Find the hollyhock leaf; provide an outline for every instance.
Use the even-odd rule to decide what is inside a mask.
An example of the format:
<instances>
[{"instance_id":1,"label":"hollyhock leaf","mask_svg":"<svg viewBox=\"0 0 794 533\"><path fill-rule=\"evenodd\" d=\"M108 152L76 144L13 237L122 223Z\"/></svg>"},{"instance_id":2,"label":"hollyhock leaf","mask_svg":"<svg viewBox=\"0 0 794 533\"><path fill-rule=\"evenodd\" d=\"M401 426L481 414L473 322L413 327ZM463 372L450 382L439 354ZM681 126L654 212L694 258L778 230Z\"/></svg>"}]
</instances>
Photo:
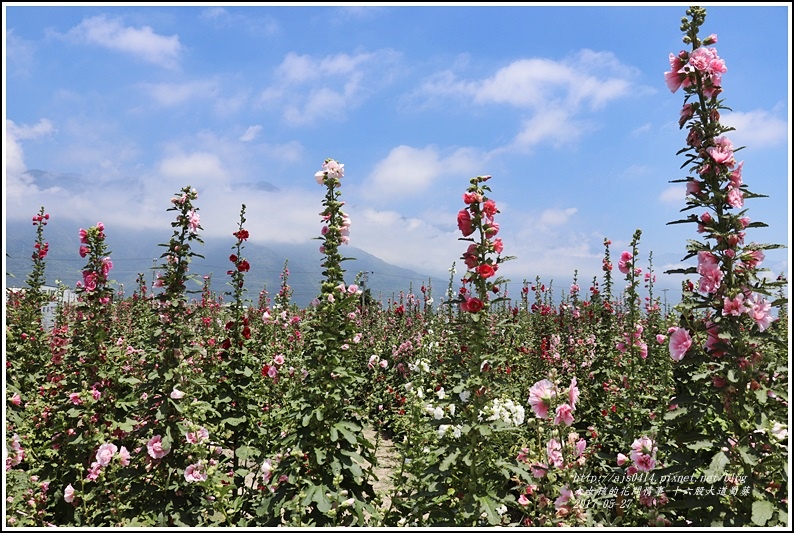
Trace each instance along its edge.
<instances>
[{"instance_id":1,"label":"hollyhock leaf","mask_svg":"<svg viewBox=\"0 0 794 533\"><path fill-rule=\"evenodd\" d=\"M759 526L764 526L772 517L774 509L772 502L765 500L763 501L755 501L752 505L752 516L751 518L754 523Z\"/></svg>"},{"instance_id":2,"label":"hollyhock leaf","mask_svg":"<svg viewBox=\"0 0 794 533\"><path fill-rule=\"evenodd\" d=\"M708 478L714 479L721 478L725 468L730 462L730 460L724 452L720 451L713 457L708 470L703 474Z\"/></svg>"},{"instance_id":3,"label":"hollyhock leaf","mask_svg":"<svg viewBox=\"0 0 794 533\"><path fill-rule=\"evenodd\" d=\"M460 454L459 450L448 455L440 465L439 468L442 471L447 471L450 467L456 460Z\"/></svg>"},{"instance_id":4,"label":"hollyhock leaf","mask_svg":"<svg viewBox=\"0 0 794 533\"><path fill-rule=\"evenodd\" d=\"M714 443L709 440L700 440L693 443L685 445L690 449L695 450L708 449L713 447Z\"/></svg>"}]
</instances>

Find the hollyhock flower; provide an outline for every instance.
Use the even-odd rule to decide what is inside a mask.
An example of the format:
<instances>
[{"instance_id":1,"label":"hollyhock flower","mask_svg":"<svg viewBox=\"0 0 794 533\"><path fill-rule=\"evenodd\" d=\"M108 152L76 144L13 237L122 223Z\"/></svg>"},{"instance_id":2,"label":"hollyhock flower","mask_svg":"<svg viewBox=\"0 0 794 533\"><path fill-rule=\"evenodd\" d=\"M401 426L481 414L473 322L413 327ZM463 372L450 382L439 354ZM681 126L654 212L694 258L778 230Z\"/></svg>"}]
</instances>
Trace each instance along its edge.
<instances>
[{"instance_id":1,"label":"hollyhock flower","mask_svg":"<svg viewBox=\"0 0 794 533\"><path fill-rule=\"evenodd\" d=\"M559 509L565 505L573 496L573 492L569 489L567 484L560 489L560 497L556 498L554 503L555 509Z\"/></svg>"},{"instance_id":2,"label":"hollyhock flower","mask_svg":"<svg viewBox=\"0 0 794 533\"><path fill-rule=\"evenodd\" d=\"M549 469L548 465L541 463L533 463L530 467L530 471L533 476L537 479L539 479L545 476Z\"/></svg>"},{"instance_id":3,"label":"hollyhock flower","mask_svg":"<svg viewBox=\"0 0 794 533\"><path fill-rule=\"evenodd\" d=\"M525 494L521 494L517 500L519 504L523 506L527 506L530 502L531 501L527 498L526 498Z\"/></svg>"},{"instance_id":4,"label":"hollyhock flower","mask_svg":"<svg viewBox=\"0 0 794 533\"><path fill-rule=\"evenodd\" d=\"M484 230L486 238L490 239L497 235L501 226L496 222L491 220L484 226Z\"/></svg>"},{"instance_id":5,"label":"hollyhock flower","mask_svg":"<svg viewBox=\"0 0 794 533\"><path fill-rule=\"evenodd\" d=\"M718 291L721 284L724 274L717 264L705 264L701 267L698 267L701 275L698 288L699 292L712 294Z\"/></svg>"},{"instance_id":6,"label":"hollyhock flower","mask_svg":"<svg viewBox=\"0 0 794 533\"><path fill-rule=\"evenodd\" d=\"M537 418L547 418L552 399L556 396L556 391L553 384L546 378L535 383L530 389L528 402Z\"/></svg>"},{"instance_id":7,"label":"hollyhock flower","mask_svg":"<svg viewBox=\"0 0 794 533\"><path fill-rule=\"evenodd\" d=\"M566 426L570 426L574 422L574 418L572 414L572 409L570 405L565 403L558 406L555 412L554 424L559 425L562 421Z\"/></svg>"},{"instance_id":8,"label":"hollyhock flower","mask_svg":"<svg viewBox=\"0 0 794 533\"><path fill-rule=\"evenodd\" d=\"M482 301L475 297L466 298L460 305L462 311L473 313L476 313L483 309L484 305Z\"/></svg>"},{"instance_id":9,"label":"hollyhock flower","mask_svg":"<svg viewBox=\"0 0 794 533\"><path fill-rule=\"evenodd\" d=\"M740 293L733 299L726 296L724 297L722 315L725 316L740 316L746 309L744 301L744 295Z\"/></svg>"},{"instance_id":10,"label":"hollyhock flower","mask_svg":"<svg viewBox=\"0 0 794 533\"><path fill-rule=\"evenodd\" d=\"M765 259L765 255L762 250L752 250L744 252L741 257L743 264L749 268L755 268Z\"/></svg>"},{"instance_id":11,"label":"hollyhock flower","mask_svg":"<svg viewBox=\"0 0 794 533\"><path fill-rule=\"evenodd\" d=\"M70 401L75 405L80 405L83 403L80 397L79 393L70 393L69 396Z\"/></svg>"},{"instance_id":12,"label":"hollyhock flower","mask_svg":"<svg viewBox=\"0 0 794 533\"><path fill-rule=\"evenodd\" d=\"M20 406L21 404L21 398L18 392L15 392L12 396L10 400L12 404L16 406Z\"/></svg>"},{"instance_id":13,"label":"hollyhock flower","mask_svg":"<svg viewBox=\"0 0 794 533\"><path fill-rule=\"evenodd\" d=\"M755 320L758 325L760 331L762 332L766 330L776 318L771 315L771 304L765 299L758 299L758 297L752 297L749 302L751 306L749 313L751 317Z\"/></svg>"},{"instance_id":14,"label":"hollyhock flower","mask_svg":"<svg viewBox=\"0 0 794 533\"><path fill-rule=\"evenodd\" d=\"M86 479L91 481L95 481L97 480L102 469L102 465L99 462L95 461L91 463Z\"/></svg>"},{"instance_id":15,"label":"hollyhock flower","mask_svg":"<svg viewBox=\"0 0 794 533\"><path fill-rule=\"evenodd\" d=\"M628 457L621 453L617 453L617 465L619 466L623 466L629 459Z\"/></svg>"},{"instance_id":16,"label":"hollyhock flower","mask_svg":"<svg viewBox=\"0 0 794 533\"><path fill-rule=\"evenodd\" d=\"M570 385L568 391L568 396L570 405L573 411L575 410L575 406L577 402L580 395L580 392L577 385L577 381L576 377L573 377Z\"/></svg>"},{"instance_id":17,"label":"hollyhock flower","mask_svg":"<svg viewBox=\"0 0 794 533\"><path fill-rule=\"evenodd\" d=\"M117 446L111 443L105 443L100 446L96 454L97 461L102 467L106 467L112 460L113 456L118 450Z\"/></svg>"},{"instance_id":18,"label":"hollyhock flower","mask_svg":"<svg viewBox=\"0 0 794 533\"><path fill-rule=\"evenodd\" d=\"M669 350L671 357L674 361L680 361L685 355L692 345L693 341L688 331L683 328L678 327L673 329L670 336Z\"/></svg>"},{"instance_id":19,"label":"hollyhock flower","mask_svg":"<svg viewBox=\"0 0 794 533\"><path fill-rule=\"evenodd\" d=\"M340 179L344 177L344 164L341 164L334 160L329 160L322 165L322 171L327 174L329 178L334 179Z\"/></svg>"},{"instance_id":20,"label":"hollyhock flower","mask_svg":"<svg viewBox=\"0 0 794 533\"><path fill-rule=\"evenodd\" d=\"M185 393L179 390L178 390L175 386L170 394L171 399L182 399L185 395Z\"/></svg>"},{"instance_id":21,"label":"hollyhock flower","mask_svg":"<svg viewBox=\"0 0 794 533\"><path fill-rule=\"evenodd\" d=\"M502 253L504 248L502 238L498 238L493 241L493 246L494 250L497 254L501 254Z\"/></svg>"},{"instance_id":22,"label":"hollyhock flower","mask_svg":"<svg viewBox=\"0 0 794 533\"><path fill-rule=\"evenodd\" d=\"M64 490L64 499L67 503L71 503L74 501L75 495L75 490L71 484L69 484Z\"/></svg>"},{"instance_id":23,"label":"hollyhock flower","mask_svg":"<svg viewBox=\"0 0 794 533\"><path fill-rule=\"evenodd\" d=\"M644 472L648 472L652 471L655 467L655 459L651 455L645 454L638 454L634 461L636 468L640 471Z\"/></svg>"},{"instance_id":24,"label":"hollyhock flower","mask_svg":"<svg viewBox=\"0 0 794 533\"><path fill-rule=\"evenodd\" d=\"M563 457L561 451L561 445L557 440L552 438L547 444L547 455L550 462L554 466L558 468L562 466L563 462Z\"/></svg>"},{"instance_id":25,"label":"hollyhock flower","mask_svg":"<svg viewBox=\"0 0 794 533\"><path fill-rule=\"evenodd\" d=\"M731 165L735 163L733 148L732 142L726 137L719 137L714 140L716 146L710 147L706 150L708 154L716 163L720 164Z\"/></svg>"},{"instance_id":26,"label":"hollyhock flower","mask_svg":"<svg viewBox=\"0 0 794 533\"><path fill-rule=\"evenodd\" d=\"M485 263L477 266L477 271L480 276L486 279L495 275L495 270L493 266L489 264Z\"/></svg>"},{"instance_id":27,"label":"hollyhock flower","mask_svg":"<svg viewBox=\"0 0 794 533\"><path fill-rule=\"evenodd\" d=\"M684 72L685 60L687 59L687 55L685 51L681 51L677 56L671 53L669 55L669 59L671 70L664 73L665 82L672 93L675 93L684 83L687 79L687 76Z\"/></svg>"},{"instance_id":28,"label":"hollyhock flower","mask_svg":"<svg viewBox=\"0 0 794 533\"><path fill-rule=\"evenodd\" d=\"M118 454L119 456L119 461L122 466L129 466L131 457L130 452L123 445L119 450Z\"/></svg>"},{"instance_id":29,"label":"hollyhock flower","mask_svg":"<svg viewBox=\"0 0 794 533\"><path fill-rule=\"evenodd\" d=\"M208 476L203 470L203 465L200 463L196 463L190 465L186 468L184 473L184 477L187 482L201 482L206 480Z\"/></svg>"},{"instance_id":30,"label":"hollyhock flower","mask_svg":"<svg viewBox=\"0 0 794 533\"><path fill-rule=\"evenodd\" d=\"M481 202L483 198L481 194L473 192L465 192L463 195L463 201L468 205Z\"/></svg>"},{"instance_id":31,"label":"hollyhock flower","mask_svg":"<svg viewBox=\"0 0 794 533\"><path fill-rule=\"evenodd\" d=\"M488 217L492 217L498 212L495 201L488 199L483 205L482 210Z\"/></svg>"},{"instance_id":32,"label":"hollyhock flower","mask_svg":"<svg viewBox=\"0 0 794 533\"><path fill-rule=\"evenodd\" d=\"M663 344L667 339L667 337L665 335L661 334L657 334L656 336L656 340L658 344Z\"/></svg>"},{"instance_id":33,"label":"hollyhock flower","mask_svg":"<svg viewBox=\"0 0 794 533\"><path fill-rule=\"evenodd\" d=\"M463 209L458 212L457 219L458 227L462 233L464 237L467 237L473 233L474 229L472 225L471 215L467 209Z\"/></svg>"},{"instance_id":34,"label":"hollyhock flower","mask_svg":"<svg viewBox=\"0 0 794 533\"><path fill-rule=\"evenodd\" d=\"M730 188L728 192L727 199L728 204L732 207L739 209L743 207L744 203L744 197L743 193L740 189L736 188Z\"/></svg>"},{"instance_id":35,"label":"hollyhock flower","mask_svg":"<svg viewBox=\"0 0 794 533\"><path fill-rule=\"evenodd\" d=\"M160 459L166 455L170 452L170 448L164 448L162 442L162 437L159 435L155 435L149 440L147 444L148 454L154 459Z\"/></svg>"},{"instance_id":36,"label":"hollyhock flower","mask_svg":"<svg viewBox=\"0 0 794 533\"><path fill-rule=\"evenodd\" d=\"M646 436L642 436L634 441L631 446L632 450L631 457L632 461L636 462L639 455L643 454L655 456L658 448L654 444L653 440Z\"/></svg>"},{"instance_id":37,"label":"hollyhock flower","mask_svg":"<svg viewBox=\"0 0 794 533\"><path fill-rule=\"evenodd\" d=\"M627 251L623 251L618 262L618 267L621 273L628 274L630 270L631 266L631 262L633 261L633 257L632 253Z\"/></svg>"},{"instance_id":38,"label":"hollyhock flower","mask_svg":"<svg viewBox=\"0 0 794 533\"><path fill-rule=\"evenodd\" d=\"M188 224L190 233L195 234L197 233L200 222L200 216L195 210L191 210L189 214Z\"/></svg>"}]
</instances>

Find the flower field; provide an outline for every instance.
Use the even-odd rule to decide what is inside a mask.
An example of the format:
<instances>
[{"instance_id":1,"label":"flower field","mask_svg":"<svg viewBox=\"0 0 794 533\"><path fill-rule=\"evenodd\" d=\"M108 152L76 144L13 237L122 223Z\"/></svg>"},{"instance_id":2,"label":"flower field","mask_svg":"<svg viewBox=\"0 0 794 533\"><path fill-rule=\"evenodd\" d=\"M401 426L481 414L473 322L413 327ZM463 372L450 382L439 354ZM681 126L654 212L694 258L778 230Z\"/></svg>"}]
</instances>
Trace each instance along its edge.
<instances>
[{"instance_id":1,"label":"flower field","mask_svg":"<svg viewBox=\"0 0 794 533\"><path fill-rule=\"evenodd\" d=\"M682 218L670 224L690 224L699 239L682 243L683 260L697 259L697 266L682 268L682 299L672 310L660 308L651 254L646 262L637 229L627 250L614 250L604 240L603 277L574 282L560 302L542 279L525 280L520 295L507 299L499 267L512 256L500 237L498 179L481 175L468 180L457 217L461 254L446 287L409 288L393 301L376 302L345 269L344 249L353 231L341 197L345 165L327 158L314 177L324 190L319 235L323 279L313 304L303 309L293 303L286 266L277 290L251 293L245 274L257 266L246 261L246 205L241 206L237 231L229 236L228 293L187 292L191 260L201 254L200 194L188 184L170 199L173 235L163 247L156 281L148 286L142 273L131 296L114 293L112 251L106 248L104 223L80 230L79 256L85 260L75 302L60 302L52 329L43 326L42 309L58 297L43 291L48 250L45 208L33 216L33 252L25 291L6 292L5 521L6 526L246 527L309 526L783 526L788 524L788 280L772 277L763 266L764 251L781 246L752 242L751 231L765 224L751 219L743 201L761 196L748 189L726 127L720 124L724 63L715 50L716 36L698 37L706 10L692 6L681 24L687 49L670 56L667 88L685 93L679 124L686 131L681 180L688 188ZM380 464L385 438L390 441L389 469Z\"/></svg>"}]
</instances>

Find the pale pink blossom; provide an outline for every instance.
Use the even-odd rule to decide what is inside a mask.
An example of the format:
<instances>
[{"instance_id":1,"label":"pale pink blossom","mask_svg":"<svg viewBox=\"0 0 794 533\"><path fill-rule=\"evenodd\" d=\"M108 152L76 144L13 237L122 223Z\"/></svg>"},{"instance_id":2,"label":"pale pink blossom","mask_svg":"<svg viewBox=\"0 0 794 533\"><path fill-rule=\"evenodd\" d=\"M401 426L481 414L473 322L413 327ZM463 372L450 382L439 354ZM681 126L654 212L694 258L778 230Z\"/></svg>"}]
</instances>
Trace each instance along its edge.
<instances>
[{"instance_id":1,"label":"pale pink blossom","mask_svg":"<svg viewBox=\"0 0 794 533\"><path fill-rule=\"evenodd\" d=\"M75 490L71 484L69 484L64 490L64 501L68 503L72 503L74 501L75 495Z\"/></svg>"},{"instance_id":2,"label":"pale pink blossom","mask_svg":"<svg viewBox=\"0 0 794 533\"><path fill-rule=\"evenodd\" d=\"M548 465L541 463L534 463L530 466L530 470L534 478L540 479L545 476L549 469Z\"/></svg>"},{"instance_id":3,"label":"pale pink blossom","mask_svg":"<svg viewBox=\"0 0 794 533\"><path fill-rule=\"evenodd\" d=\"M21 404L21 397L18 392L15 392L12 396L10 400L12 404L16 406L20 406Z\"/></svg>"},{"instance_id":4,"label":"pale pink blossom","mask_svg":"<svg viewBox=\"0 0 794 533\"><path fill-rule=\"evenodd\" d=\"M623 466L629 459L628 457L621 453L617 453L617 465L619 466Z\"/></svg>"},{"instance_id":5,"label":"pale pink blossom","mask_svg":"<svg viewBox=\"0 0 794 533\"><path fill-rule=\"evenodd\" d=\"M155 435L149 440L147 444L148 454L154 459L160 459L166 455L170 452L170 448L163 447L162 441L162 437L159 435Z\"/></svg>"},{"instance_id":6,"label":"pale pink blossom","mask_svg":"<svg viewBox=\"0 0 794 533\"><path fill-rule=\"evenodd\" d=\"M561 444L555 439L553 438L547 442L547 456L550 463L554 466L558 468L562 466L563 462L563 457L561 451Z\"/></svg>"},{"instance_id":7,"label":"pale pink blossom","mask_svg":"<svg viewBox=\"0 0 794 533\"><path fill-rule=\"evenodd\" d=\"M743 293L739 293L736 297L732 299L726 296L724 297L722 315L725 316L739 316L746 311Z\"/></svg>"},{"instance_id":8,"label":"pale pink blossom","mask_svg":"<svg viewBox=\"0 0 794 533\"><path fill-rule=\"evenodd\" d=\"M730 188L727 195L727 201L730 206L734 208L739 209L743 207L744 203L744 194L740 189L736 188Z\"/></svg>"},{"instance_id":9,"label":"pale pink blossom","mask_svg":"<svg viewBox=\"0 0 794 533\"><path fill-rule=\"evenodd\" d=\"M555 412L554 425L559 425L562 421L566 426L570 426L573 423L574 419L571 406L567 403L563 403L557 407Z\"/></svg>"},{"instance_id":10,"label":"pale pink blossom","mask_svg":"<svg viewBox=\"0 0 794 533\"><path fill-rule=\"evenodd\" d=\"M560 489L560 497L556 498L554 503L555 509L559 509L568 503L569 500L574 496L573 492L569 489L567 484Z\"/></svg>"},{"instance_id":11,"label":"pale pink blossom","mask_svg":"<svg viewBox=\"0 0 794 533\"><path fill-rule=\"evenodd\" d=\"M577 385L577 380L575 376L571 378L571 383L568 390L568 396L570 405L573 411L575 407L580 395L580 392Z\"/></svg>"},{"instance_id":12,"label":"pale pink blossom","mask_svg":"<svg viewBox=\"0 0 794 533\"><path fill-rule=\"evenodd\" d=\"M755 320L761 332L766 330L776 318L771 315L771 304L765 299L758 299L758 297L753 297L750 301L751 309L749 313L751 317Z\"/></svg>"},{"instance_id":13,"label":"pale pink blossom","mask_svg":"<svg viewBox=\"0 0 794 533\"><path fill-rule=\"evenodd\" d=\"M195 234L197 233L200 223L200 216L195 210L191 210L188 221L189 229L190 233Z\"/></svg>"},{"instance_id":14,"label":"pale pink blossom","mask_svg":"<svg viewBox=\"0 0 794 533\"><path fill-rule=\"evenodd\" d=\"M111 443L106 443L101 445L96 453L96 458L98 463L103 467L105 467L109 465L114 455L118 449L116 445Z\"/></svg>"},{"instance_id":15,"label":"pale pink blossom","mask_svg":"<svg viewBox=\"0 0 794 533\"><path fill-rule=\"evenodd\" d=\"M123 445L119 450L118 454L119 456L119 461L122 466L129 466L131 457L130 452Z\"/></svg>"},{"instance_id":16,"label":"pale pink blossom","mask_svg":"<svg viewBox=\"0 0 794 533\"><path fill-rule=\"evenodd\" d=\"M204 481L208 478L207 473L203 471L203 465L200 463L196 463L190 465L186 468L184 473L184 477L187 482L200 482Z\"/></svg>"},{"instance_id":17,"label":"pale pink blossom","mask_svg":"<svg viewBox=\"0 0 794 533\"><path fill-rule=\"evenodd\" d=\"M669 349L671 357L674 361L680 361L685 355L692 345L693 341L688 331L683 328L678 327L673 329L670 336Z\"/></svg>"},{"instance_id":18,"label":"pale pink blossom","mask_svg":"<svg viewBox=\"0 0 794 533\"><path fill-rule=\"evenodd\" d=\"M175 386L170 394L171 399L182 399L185 395L185 393L179 390L178 390Z\"/></svg>"},{"instance_id":19,"label":"pale pink blossom","mask_svg":"<svg viewBox=\"0 0 794 533\"><path fill-rule=\"evenodd\" d=\"M528 402L537 418L542 418L544 419L548 417L548 411L551 406L552 398L556 396L556 391L553 383L546 379L544 379L537 382L531 387Z\"/></svg>"}]
</instances>

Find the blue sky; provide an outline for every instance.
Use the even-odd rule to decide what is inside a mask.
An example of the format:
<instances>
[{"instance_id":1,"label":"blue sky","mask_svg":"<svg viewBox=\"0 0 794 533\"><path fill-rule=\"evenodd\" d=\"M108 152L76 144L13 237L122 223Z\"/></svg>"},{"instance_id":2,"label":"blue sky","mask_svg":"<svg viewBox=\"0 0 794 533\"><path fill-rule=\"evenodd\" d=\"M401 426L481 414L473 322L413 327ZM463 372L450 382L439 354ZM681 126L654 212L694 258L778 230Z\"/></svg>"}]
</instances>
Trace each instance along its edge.
<instances>
[{"instance_id":1,"label":"blue sky","mask_svg":"<svg viewBox=\"0 0 794 533\"><path fill-rule=\"evenodd\" d=\"M576 270L583 290L600 271L604 238L612 239L613 260L627 247L635 229L641 229L640 266L652 251L658 286L679 294L682 276L663 276L663 270L680 267L687 240L699 238L692 224L669 226L684 205L684 186L669 181L687 176L676 153L686 142L677 122L684 94L671 94L663 80L669 55L684 48L679 25L687 4L612 7L557 4L317 6L294 4L135 5L40 6L4 2L4 212L7 220L28 219L42 207L60 219L146 229L170 227L169 199L186 184L196 187L204 235L231 236L244 202L252 241L305 242L319 235L322 190L312 177L328 156L346 165L342 193L352 222L350 243L396 265L446 279L453 260L462 265L456 217L471 176L491 174L492 197L497 203L505 254L517 256L499 271L513 281L514 296L523 279L554 280L554 287L566 288ZM748 234L748 241L790 244L791 3L748 6L708 4L702 35L718 34L717 51L726 63L723 122L738 129L729 135L744 162L744 181L752 191L770 196L746 202L749 217L771 226ZM789 271L790 249L768 253L764 263L775 275Z\"/></svg>"}]
</instances>

